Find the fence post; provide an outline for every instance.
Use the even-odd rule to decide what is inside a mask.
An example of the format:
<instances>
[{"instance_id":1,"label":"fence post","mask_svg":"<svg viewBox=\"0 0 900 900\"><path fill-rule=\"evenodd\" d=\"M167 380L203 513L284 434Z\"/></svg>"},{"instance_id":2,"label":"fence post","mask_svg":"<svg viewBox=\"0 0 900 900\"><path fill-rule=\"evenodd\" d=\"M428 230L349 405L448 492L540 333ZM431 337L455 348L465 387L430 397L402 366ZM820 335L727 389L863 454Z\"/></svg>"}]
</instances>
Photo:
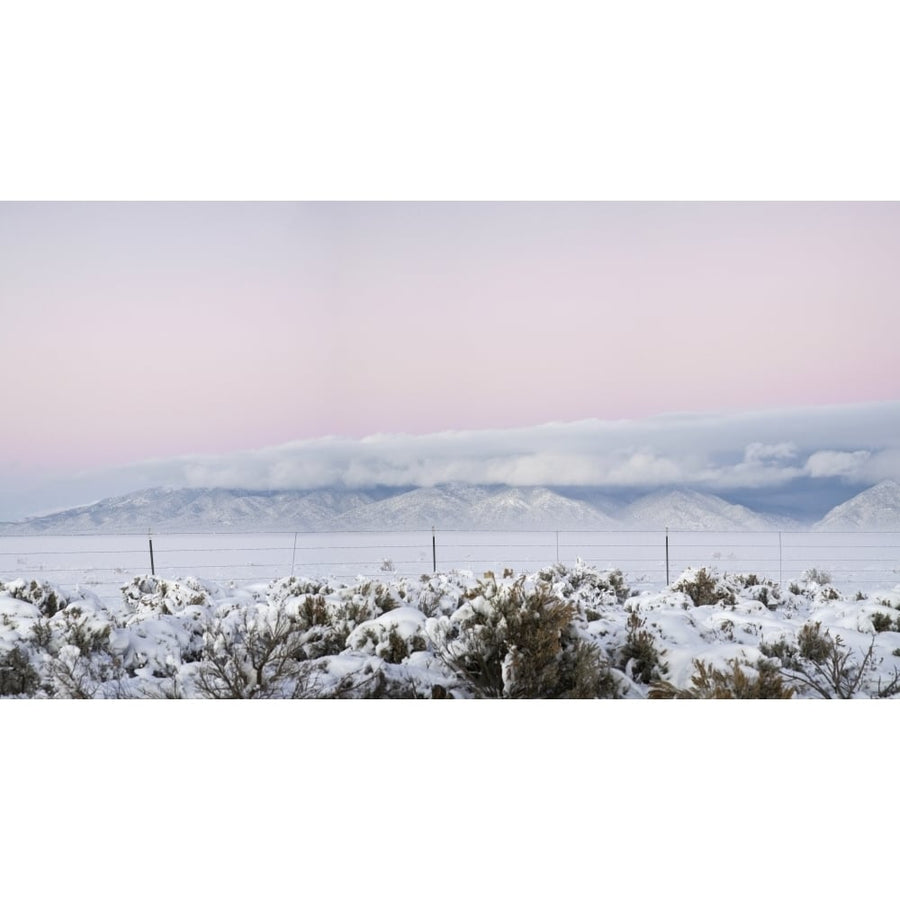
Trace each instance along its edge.
<instances>
[{"instance_id":1,"label":"fence post","mask_svg":"<svg viewBox=\"0 0 900 900\"><path fill-rule=\"evenodd\" d=\"M151 567L151 574L155 576L155 569L153 547L152 539L151 535L151 531L152 530L148 529L148 536L149 548Z\"/></svg>"},{"instance_id":2,"label":"fence post","mask_svg":"<svg viewBox=\"0 0 900 900\"><path fill-rule=\"evenodd\" d=\"M666 580L667 588L670 584L669 557L669 530L666 526L665 535L665 550L666 572Z\"/></svg>"},{"instance_id":3,"label":"fence post","mask_svg":"<svg viewBox=\"0 0 900 900\"><path fill-rule=\"evenodd\" d=\"M297 534L295 531L293 542L292 560L291 569L291 577L293 577L295 568L295 562L297 539Z\"/></svg>"},{"instance_id":4,"label":"fence post","mask_svg":"<svg viewBox=\"0 0 900 900\"><path fill-rule=\"evenodd\" d=\"M435 528L433 525L432 530L432 540L433 562L433 572L436 573L436 547Z\"/></svg>"},{"instance_id":5,"label":"fence post","mask_svg":"<svg viewBox=\"0 0 900 900\"><path fill-rule=\"evenodd\" d=\"M782 533L781 531L778 532L779 552L779 587L781 587L783 583L783 561L782 538Z\"/></svg>"},{"instance_id":6,"label":"fence post","mask_svg":"<svg viewBox=\"0 0 900 900\"><path fill-rule=\"evenodd\" d=\"M559 532L557 529L556 534L556 559L557 565L559 562Z\"/></svg>"}]
</instances>

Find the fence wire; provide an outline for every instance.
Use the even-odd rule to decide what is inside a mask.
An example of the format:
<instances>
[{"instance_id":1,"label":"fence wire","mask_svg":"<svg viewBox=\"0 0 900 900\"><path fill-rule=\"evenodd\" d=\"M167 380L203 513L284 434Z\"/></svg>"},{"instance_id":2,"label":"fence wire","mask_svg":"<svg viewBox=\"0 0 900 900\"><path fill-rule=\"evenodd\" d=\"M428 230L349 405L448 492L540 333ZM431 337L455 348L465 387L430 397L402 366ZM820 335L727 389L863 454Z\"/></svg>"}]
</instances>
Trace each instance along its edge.
<instances>
[{"instance_id":1,"label":"fence wire","mask_svg":"<svg viewBox=\"0 0 900 900\"><path fill-rule=\"evenodd\" d=\"M813 533L807 532L449 531L410 532L284 532L39 535L0 535L0 581L43 579L68 587L82 586L108 593L151 571L165 578L195 577L238 585L266 582L289 575L339 579L415 577L454 570L467 570L479 575L486 571L531 571L556 563L572 565L579 561L602 569L619 568L637 589L659 589L689 567L712 566L721 572L752 573L786 586L812 569L829 574L834 585L850 590L889 589L900 583L900 532Z\"/></svg>"}]
</instances>

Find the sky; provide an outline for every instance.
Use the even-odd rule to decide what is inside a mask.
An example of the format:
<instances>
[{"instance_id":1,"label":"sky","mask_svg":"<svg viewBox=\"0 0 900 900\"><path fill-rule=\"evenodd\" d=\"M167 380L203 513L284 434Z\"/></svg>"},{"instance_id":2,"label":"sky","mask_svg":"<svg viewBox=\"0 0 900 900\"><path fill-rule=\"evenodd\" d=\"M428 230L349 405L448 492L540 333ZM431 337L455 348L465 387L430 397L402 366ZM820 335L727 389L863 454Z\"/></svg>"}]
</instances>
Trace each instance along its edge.
<instances>
[{"instance_id":1,"label":"sky","mask_svg":"<svg viewBox=\"0 0 900 900\"><path fill-rule=\"evenodd\" d=\"M86 207L14 206L5 201L258 200L900 200L895 86L900 76L895 9L791 0L736 6L714 2L608 4L527 2L255 4L202 0L141 3L4 2L0 11L0 77L6 90L0 173L0 520L91 500L166 478L246 476L337 444L341 454L381 445L391 460L413 452L443 464L432 435L452 430L467 460L547 454L547 422L559 422L563 453L592 447L615 458L605 477L656 456L691 473L775 477L771 469L844 467L857 486L879 475L900 432L891 362L894 206L816 207L781 215L733 205L598 212L595 224L535 213L509 231L406 215L383 219L355 206L232 215L225 208L104 216ZM709 807L683 791L708 779L708 761L745 752L747 792L789 793L797 779L768 748L773 724L815 766L825 740L852 755L858 731L775 706L714 708L664 705L670 764L689 777L655 783L657 805L679 810L684 831L706 826ZM609 714L632 736L628 752L657 752L659 724L617 706L600 721L568 706L465 707L477 729L425 721L384 723L411 707L354 707L382 744L397 734L398 784L408 777L410 735L428 751L452 741L486 741L521 775L546 787L547 812L559 818L561 793L544 744L532 741L536 714L558 718L543 734L577 735L610 767ZM254 750L260 723L235 728L237 708L128 707L144 737L167 749L189 734L216 778L228 779ZM110 749L123 739L120 709L60 707L90 775L106 778ZM700 896L719 896L734 871L730 852L707 852L701 870L658 841L666 885L682 871ZM358 756L359 730L318 705L309 758ZM57 754L59 722L35 721L35 707L15 704L18 757ZM880 877L869 834L843 842L840 864L821 876L858 888L861 871ZM583 887L570 853L578 831L542 851L546 872L561 889ZM871 813L863 791L829 791L823 815L857 821ZM642 863L647 847L618 825L605 833L620 859ZM267 842L243 871L278 888L281 871ZM115 848L123 877L142 864L143 845L123 832ZM295 737L296 716L266 707L266 725L280 736ZM332 780L314 798L325 816L346 805ZM433 855L414 846L403 862L430 879ZM530 834L496 830L502 861ZM819 844L794 836L796 873ZM769 824L746 809L738 826L750 837ZM43 826L31 784L18 807ZM624 780L618 809L634 809L632 784ZM384 860L379 843L359 871L368 874ZM222 836L213 829L203 849L218 853ZM174 874L165 864L154 867L161 886ZM13 848L31 862L34 841ZM720 723L731 714L742 741ZM157 786L172 795L172 770ZM353 443L371 432L391 437Z\"/></svg>"},{"instance_id":2,"label":"sky","mask_svg":"<svg viewBox=\"0 0 900 900\"><path fill-rule=\"evenodd\" d=\"M897 362L900 203L663 202L211 202L0 203L0 299L4 320L5 438L0 448L0 480L6 516L32 514L27 505L84 502L99 491L143 487L149 477L250 487L309 487L322 483L417 483L458 479L639 485L679 481L720 486L707 470L717 453L743 459L752 445L784 445L779 458L802 470L815 452L867 453L868 467L851 467L857 479L894 446L887 436L845 430L854 408L882 404L887 423L896 424L900 366ZM670 459L670 446L696 427L697 416L716 425L726 439L692 444L694 465ZM836 407L814 447L797 428L771 427ZM758 434L733 424L745 414L756 414ZM67 478L84 490L60 491ZM503 444L503 463L489 446Z\"/></svg>"}]
</instances>

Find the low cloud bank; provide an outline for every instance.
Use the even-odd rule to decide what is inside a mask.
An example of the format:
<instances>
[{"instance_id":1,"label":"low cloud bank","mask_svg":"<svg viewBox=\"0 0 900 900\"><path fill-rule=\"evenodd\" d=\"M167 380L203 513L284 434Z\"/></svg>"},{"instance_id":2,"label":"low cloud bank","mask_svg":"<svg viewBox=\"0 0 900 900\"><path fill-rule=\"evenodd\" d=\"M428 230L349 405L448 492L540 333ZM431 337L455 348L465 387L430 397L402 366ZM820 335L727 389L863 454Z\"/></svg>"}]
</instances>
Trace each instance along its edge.
<instances>
[{"instance_id":1,"label":"low cloud bank","mask_svg":"<svg viewBox=\"0 0 900 900\"><path fill-rule=\"evenodd\" d=\"M144 480L183 486L264 489L310 489L322 487L429 486L451 482L651 489L668 485L691 486L709 491L774 487L802 478L838 478L861 485L900 475L900 404L822 407L727 415L668 415L633 421L555 423L530 428L440 433L424 435L376 435L360 440L326 438L219 456L200 456L145 463L128 468Z\"/></svg>"},{"instance_id":2,"label":"low cloud bank","mask_svg":"<svg viewBox=\"0 0 900 900\"><path fill-rule=\"evenodd\" d=\"M900 402L862 405L801 408L752 413L663 415L640 420L553 423L527 428L445 432L425 435L379 434L362 439L322 438L244 452L153 460L41 484L41 489L2 497L5 508L0 518L9 520L152 487L214 487L264 490L430 486L448 483L568 486L640 492L674 486L733 496L800 488L806 493L836 482L861 489L889 477L900 481Z\"/></svg>"}]
</instances>

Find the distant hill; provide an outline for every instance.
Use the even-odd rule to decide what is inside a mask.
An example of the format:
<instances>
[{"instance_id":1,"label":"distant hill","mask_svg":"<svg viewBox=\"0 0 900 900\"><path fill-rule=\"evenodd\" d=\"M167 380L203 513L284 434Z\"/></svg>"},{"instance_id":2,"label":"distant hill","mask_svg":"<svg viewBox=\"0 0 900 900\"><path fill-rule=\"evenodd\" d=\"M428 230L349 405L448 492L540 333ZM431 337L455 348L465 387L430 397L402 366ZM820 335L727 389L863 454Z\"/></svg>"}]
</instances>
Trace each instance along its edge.
<instances>
[{"instance_id":1,"label":"distant hill","mask_svg":"<svg viewBox=\"0 0 900 900\"><path fill-rule=\"evenodd\" d=\"M491 489L477 486L455 485L454 486L410 489L391 497L376 501L364 507L347 511L333 520L332 527L339 530L419 530L438 526L446 528L456 528L465 520L469 510L488 496Z\"/></svg>"},{"instance_id":2,"label":"distant hill","mask_svg":"<svg viewBox=\"0 0 900 900\"><path fill-rule=\"evenodd\" d=\"M5 532L66 534L88 532L145 532L149 529L161 531L326 530L343 514L369 505L382 497L378 492L332 490L259 492L213 488L183 489L155 488L106 499L93 504L5 526Z\"/></svg>"},{"instance_id":3,"label":"distant hill","mask_svg":"<svg viewBox=\"0 0 900 900\"><path fill-rule=\"evenodd\" d=\"M546 488L518 488L453 485L429 488L412 488L392 493L332 490L264 492L220 489L150 489L6 526L2 531L18 533L146 532L274 530L320 531L331 530L423 530L434 526L446 529L611 528L620 527L613 519L586 503L566 498Z\"/></svg>"},{"instance_id":4,"label":"distant hill","mask_svg":"<svg viewBox=\"0 0 900 900\"><path fill-rule=\"evenodd\" d=\"M691 490L666 490L653 492L622 507L596 494L589 499L576 499L547 487L445 485L427 488L364 490L258 491L219 489L150 489L18 523L0 525L0 534L43 534L106 533L244 531L370 531L446 529L525 530L661 530L762 531L802 529L798 521L764 514L715 496ZM820 531L900 530L900 484L886 480L834 508L813 527Z\"/></svg>"},{"instance_id":5,"label":"distant hill","mask_svg":"<svg viewBox=\"0 0 900 900\"><path fill-rule=\"evenodd\" d=\"M727 502L718 497L691 490L669 490L652 493L630 504L621 511L619 519L627 528L654 530L668 528L675 530L745 531L757 531L776 530L785 526L785 520L758 514L744 506Z\"/></svg>"},{"instance_id":6,"label":"distant hill","mask_svg":"<svg viewBox=\"0 0 900 900\"><path fill-rule=\"evenodd\" d=\"M469 514L471 520L481 523L479 527L501 530L520 528L546 528L552 524L552 528L562 530L603 529L615 529L621 526L616 520L588 503L567 498L552 490L542 487L507 488L483 500L472 508Z\"/></svg>"},{"instance_id":7,"label":"distant hill","mask_svg":"<svg viewBox=\"0 0 900 900\"><path fill-rule=\"evenodd\" d=\"M894 480L885 480L858 494L849 500L835 507L812 527L817 531L900 531L900 486Z\"/></svg>"}]
</instances>

